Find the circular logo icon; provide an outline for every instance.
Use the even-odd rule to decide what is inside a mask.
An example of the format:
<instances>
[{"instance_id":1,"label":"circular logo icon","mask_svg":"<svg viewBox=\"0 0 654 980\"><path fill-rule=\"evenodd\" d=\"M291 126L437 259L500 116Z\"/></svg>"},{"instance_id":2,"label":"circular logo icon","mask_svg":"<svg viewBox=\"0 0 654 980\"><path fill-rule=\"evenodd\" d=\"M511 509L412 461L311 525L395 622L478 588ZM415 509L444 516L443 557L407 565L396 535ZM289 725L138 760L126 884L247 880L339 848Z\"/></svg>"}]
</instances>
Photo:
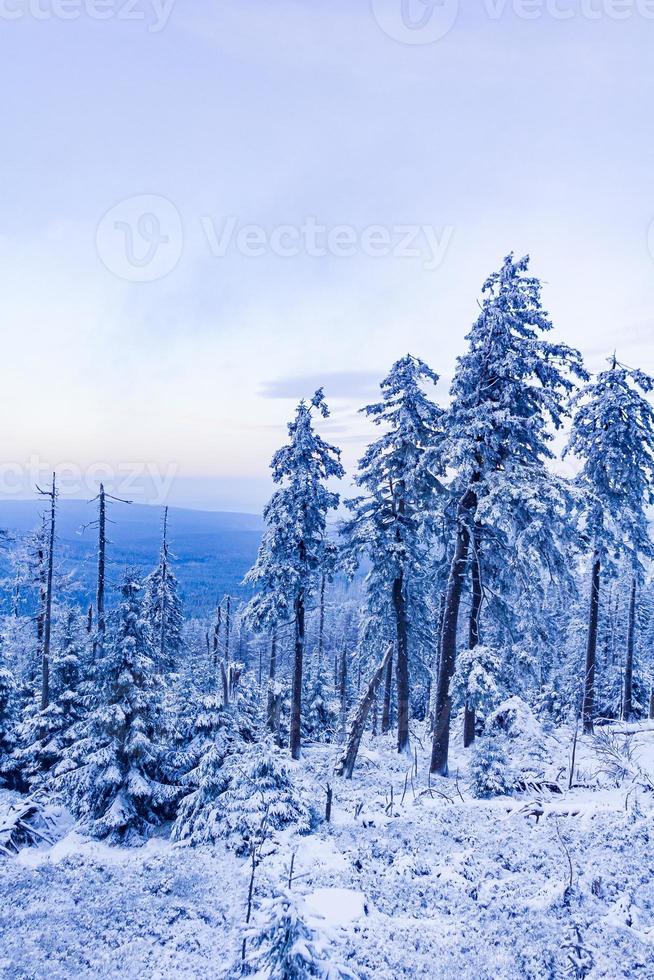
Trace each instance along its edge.
<instances>
[{"instance_id":1,"label":"circular logo icon","mask_svg":"<svg viewBox=\"0 0 654 980\"><path fill-rule=\"evenodd\" d=\"M119 278L127 281L140 283L156 281L166 276L177 266L183 252L183 228L180 214L172 202L160 195L139 195L127 199L113 206L101 219L96 232L96 248L99 257L107 269Z\"/></svg>"},{"instance_id":2,"label":"circular logo icon","mask_svg":"<svg viewBox=\"0 0 654 980\"><path fill-rule=\"evenodd\" d=\"M459 10L459 0L371 0L373 15L380 28L391 38L404 44L421 45L433 43L445 37L455 25Z\"/></svg>"}]
</instances>

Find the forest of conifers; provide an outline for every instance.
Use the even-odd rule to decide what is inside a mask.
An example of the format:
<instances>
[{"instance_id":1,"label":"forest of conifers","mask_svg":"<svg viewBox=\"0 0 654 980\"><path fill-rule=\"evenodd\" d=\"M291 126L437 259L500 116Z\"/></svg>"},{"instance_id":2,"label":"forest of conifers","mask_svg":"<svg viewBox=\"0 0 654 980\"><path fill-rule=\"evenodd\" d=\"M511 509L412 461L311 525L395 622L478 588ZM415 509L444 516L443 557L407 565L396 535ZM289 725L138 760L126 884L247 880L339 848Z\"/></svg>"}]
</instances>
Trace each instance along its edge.
<instances>
[{"instance_id":1,"label":"forest of conifers","mask_svg":"<svg viewBox=\"0 0 654 980\"><path fill-rule=\"evenodd\" d=\"M206 840L230 827L220 814L236 778L228 763L246 750L282 747L299 760L303 744L342 743L337 773L352 776L361 737L395 731L398 752L412 754L412 725L426 723L431 741L431 773L447 776L452 719L461 714L464 747L471 748L483 733L485 719L503 700L518 694L539 717L576 722L588 733L607 720L654 716L654 595L648 571L653 552L647 512L654 499L654 414L649 401L653 380L611 352L604 371L589 377L579 352L549 337L553 327L541 303L541 284L528 273L528 260L509 256L483 286L479 315L456 366L448 401L441 405L434 399L437 371L410 354L397 361L380 385L380 400L362 410L378 429L352 477L359 493L342 501L337 487L344 474L339 452L316 431L329 412L322 389L300 404L271 466L276 489L264 512L265 528L258 557L246 580L254 591L247 604L224 599L208 622L185 621L165 519L158 565L143 581L127 569L117 602L107 602L107 522L112 499L101 486L97 501L97 592L84 611L66 603L66 584L57 574L57 476L43 489L44 522L32 537L14 543L15 604L3 617L0 682L0 776L5 786L24 792L42 789L64 801L90 833L113 840L139 840L162 821L172 821L173 836ZM20 614L22 591L35 595L35 615ZM494 754L484 739L474 751Z\"/></svg>"}]
</instances>

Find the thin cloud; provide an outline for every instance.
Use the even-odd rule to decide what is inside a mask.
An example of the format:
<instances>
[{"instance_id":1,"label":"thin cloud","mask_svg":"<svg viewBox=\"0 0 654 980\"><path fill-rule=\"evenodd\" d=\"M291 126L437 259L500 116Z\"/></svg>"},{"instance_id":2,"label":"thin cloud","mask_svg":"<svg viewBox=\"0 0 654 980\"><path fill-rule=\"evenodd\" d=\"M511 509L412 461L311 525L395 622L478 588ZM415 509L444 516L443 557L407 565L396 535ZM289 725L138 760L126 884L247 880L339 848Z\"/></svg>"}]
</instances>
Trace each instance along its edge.
<instances>
[{"instance_id":1,"label":"thin cloud","mask_svg":"<svg viewBox=\"0 0 654 980\"><path fill-rule=\"evenodd\" d=\"M272 399L291 399L310 398L317 389L324 388L326 399L363 399L379 396L379 383L382 375L376 372L362 371L341 371L339 372L325 372L321 374L292 376L264 382L259 393L262 397Z\"/></svg>"}]
</instances>

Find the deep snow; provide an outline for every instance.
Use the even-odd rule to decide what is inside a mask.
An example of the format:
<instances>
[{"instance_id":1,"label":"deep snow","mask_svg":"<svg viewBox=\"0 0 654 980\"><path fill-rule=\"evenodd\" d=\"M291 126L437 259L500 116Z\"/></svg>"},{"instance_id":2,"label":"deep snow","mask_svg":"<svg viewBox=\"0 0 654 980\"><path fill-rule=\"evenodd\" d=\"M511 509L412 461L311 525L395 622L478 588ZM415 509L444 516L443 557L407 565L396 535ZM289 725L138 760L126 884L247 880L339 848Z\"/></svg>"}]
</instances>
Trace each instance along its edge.
<instances>
[{"instance_id":1,"label":"deep snow","mask_svg":"<svg viewBox=\"0 0 654 980\"><path fill-rule=\"evenodd\" d=\"M452 777L428 781L428 736L419 726L414 731L417 765L393 754L391 739L367 740L350 784L331 776L337 748L310 747L294 770L303 790L322 810L327 780L334 786L333 821L305 838L286 831L269 842L256 876L255 900L287 884L293 854L293 888L303 894L308 915L327 932L337 958L361 978L433 977L488 978L654 978L654 795L647 781L654 776L654 727L613 725L612 735L579 739L574 789L567 790L572 734L568 728L545 734L527 726L521 737L507 740L512 766L530 778L557 781L563 792L529 790L511 797L473 800L467 787L466 758L455 730ZM0 859L0 976L10 978L223 978L238 960L245 914L249 864L221 845L205 848L171 845L164 832L141 848L113 848L80 837L59 813L56 844L23 849L17 857ZM629 772L621 772L616 762L621 756Z\"/></svg>"}]
</instances>

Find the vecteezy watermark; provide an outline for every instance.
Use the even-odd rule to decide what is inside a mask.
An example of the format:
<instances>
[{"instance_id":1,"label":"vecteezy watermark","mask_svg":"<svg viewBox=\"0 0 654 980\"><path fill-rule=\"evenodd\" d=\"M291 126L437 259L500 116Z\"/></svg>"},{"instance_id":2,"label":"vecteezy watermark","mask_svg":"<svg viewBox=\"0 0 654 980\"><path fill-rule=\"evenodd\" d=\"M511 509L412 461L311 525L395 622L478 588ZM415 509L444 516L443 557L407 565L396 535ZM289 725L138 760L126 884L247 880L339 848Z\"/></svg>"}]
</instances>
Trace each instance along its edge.
<instances>
[{"instance_id":1,"label":"vecteezy watermark","mask_svg":"<svg viewBox=\"0 0 654 980\"><path fill-rule=\"evenodd\" d=\"M360 255L376 258L422 259L423 268L428 271L435 271L442 263L454 233L452 225L439 230L427 224L370 225L360 228L350 224L325 225L320 223L314 216L309 216L300 224L282 224L269 229L257 224L241 224L235 216L229 216L220 225L208 215L200 219L209 249L214 258L224 258L231 250L245 257L256 258L269 254L282 258L305 256L311 258L350 258Z\"/></svg>"},{"instance_id":2,"label":"vecteezy watermark","mask_svg":"<svg viewBox=\"0 0 654 980\"><path fill-rule=\"evenodd\" d=\"M604 19L622 21L637 17L654 20L654 0L482 0L489 19L498 20L509 12L519 19L526 20L539 20L545 18L562 21L568 21L573 19L595 21Z\"/></svg>"},{"instance_id":3,"label":"vecteezy watermark","mask_svg":"<svg viewBox=\"0 0 654 980\"><path fill-rule=\"evenodd\" d=\"M159 33L165 28L170 18L176 0L0 0L0 20L15 21L23 20L50 21L54 20L73 21L85 18L96 21L116 20L126 22L140 22L145 24L150 33Z\"/></svg>"},{"instance_id":4,"label":"vecteezy watermark","mask_svg":"<svg viewBox=\"0 0 654 980\"><path fill-rule=\"evenodd\" d=\"M498 21L510 15L520 20L535 21L547 18L556 21L584 20L589 21L609 20L622 21L638 17L647 20L654 20L654 0L478 0L476 7L488 20ZM445 37L456 25L460 7L460 0L371 0L373 16L381 29L391 38L405 44L420 45L430 44Z\"/></svg>"},{"instance_id":5,"label":"vecteezy watermark","mask_svg":"<svg viewBox=\"0 0 654 980\"><path fill-rule=\"evenodd\" d=\"M433 43L445 37L455 25L459 14L459 0L371 0L373 15L380 28L392 39L410 45L421 45Z\"/></svg>"},{"instance_id":6,"label":"vecteezy watermark","mask_svg":"<svg viewBox=\"0 0 654 980\"><path fill-rule=\"evenodd\" d=\"M176 267L182 255L184 240L182 221L177 208L167 198L157 195L139 195L127 199L115 205L101 219L96 232L96 247L98 255L106 268L119 278L132 282L144 283L162 279Z\"/></svg>"},{"instance_id":7,"label":"vecteezy watermark","mask_svg":"<svg viewBox=\"0 0 654 980\"><path fill-rule=\"evenodd\" d=\"M96 496L100 482L113 494L123 499L160 506L166 503L179 469L178 464L170 463L164 465L153 462L122 462L115 464L99 462L84 467L67 461L51 464L34 455L23 461L0 463L0 495L11 498L29 496L37 485L44 485L51 478L52 472L56 472L58 491L64 497Z\"/></svg>"},{"instance_id":8,"label":"vecteezy watermark","mask_svg":"<svg viewBox=\"0 0 654 980\"><path fill-rule=\"evenodd\" d=\"M358 256L420 260L425 271L434 271L442 265L454 233L453 226L447 225L439 229L429 224L368 225L364 227L347 224L328 225L319 222L315 216L309 216L297 224L280 224L272 227L242 222L234 215L218 220L209 215L201 215L197 221L200 240L214 259L224 259L229 253L255 259L268 255L284 259L299 257L344 259ZM149 194L131 197L113 206L101 219L96 232L96 248L99 257L107 269L123 280L136 283L154 282L168 275L178 264L184 248L184 231L180 214L175 205L164 197Z\"/></svg>"}]
</instances>

